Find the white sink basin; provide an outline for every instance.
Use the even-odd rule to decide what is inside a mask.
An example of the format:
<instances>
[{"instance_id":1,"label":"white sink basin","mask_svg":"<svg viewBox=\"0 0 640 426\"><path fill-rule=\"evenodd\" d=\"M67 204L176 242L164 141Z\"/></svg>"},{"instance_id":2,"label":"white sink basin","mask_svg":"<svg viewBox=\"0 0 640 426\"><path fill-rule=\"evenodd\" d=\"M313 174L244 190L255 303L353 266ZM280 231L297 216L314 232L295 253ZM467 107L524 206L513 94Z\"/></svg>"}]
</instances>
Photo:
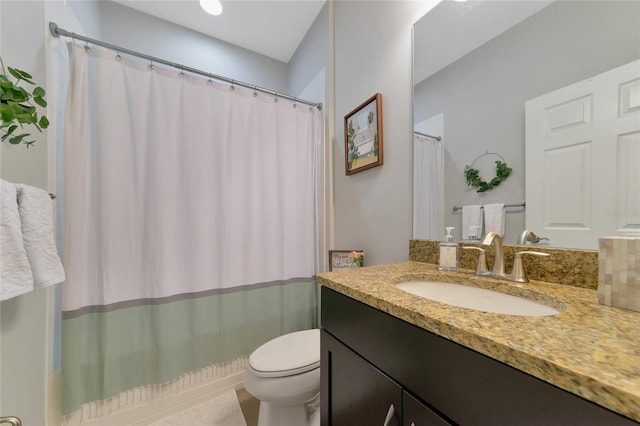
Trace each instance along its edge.
<instances>
[{"instance_id":1,"label":"white sink basin","mask_svg":"<svg viewBox=\"0 0 640 426\"><path fill-rule=\"evenodd\" d=\"M561 312L546 305L521 297L514 296L491 290L463 285L433 281L408 281L394 285L399 289L427 299L456 306L485 312L524 316L547 316L557 314Z\"/></svg>"}]
</instances>

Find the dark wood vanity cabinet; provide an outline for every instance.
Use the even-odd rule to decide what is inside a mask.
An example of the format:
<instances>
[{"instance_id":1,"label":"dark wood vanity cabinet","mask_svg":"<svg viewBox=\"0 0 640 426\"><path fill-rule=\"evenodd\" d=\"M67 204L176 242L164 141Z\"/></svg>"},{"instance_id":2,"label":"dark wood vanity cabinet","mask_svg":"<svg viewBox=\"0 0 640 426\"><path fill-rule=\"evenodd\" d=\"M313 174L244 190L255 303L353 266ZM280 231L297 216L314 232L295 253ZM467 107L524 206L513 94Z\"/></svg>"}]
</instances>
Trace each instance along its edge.
<instances>
[{"instance_id":1,"label":"dark wood vanity cabinet","mask_svg":"<svg viewBox=\"0 0 640 426\"><path fill-rule=\"evenodd\" d=\"M401 386L335 339L329 334L323 331L321 336L322 354L328 356L327 362L328 366L331 414L331 425L335 426L372 425L383 425L387 419L387 426L401 426L402 412L403 403Z\"/></svg>"},{"instance_id":2,"label":"dark wood vanity cabinet","mask_svg":"<svg viewBox=\"0 0 640 426\"><path fill-rule=\"evenodd\" d=\"M388 425L416 426L457 424L464 425L594 425L634 425L638 423L514 368L322 286L321 321L321 426L355 426L384 425L392 404L394 414L388 417Z\"/></svg>"}]
</instances>

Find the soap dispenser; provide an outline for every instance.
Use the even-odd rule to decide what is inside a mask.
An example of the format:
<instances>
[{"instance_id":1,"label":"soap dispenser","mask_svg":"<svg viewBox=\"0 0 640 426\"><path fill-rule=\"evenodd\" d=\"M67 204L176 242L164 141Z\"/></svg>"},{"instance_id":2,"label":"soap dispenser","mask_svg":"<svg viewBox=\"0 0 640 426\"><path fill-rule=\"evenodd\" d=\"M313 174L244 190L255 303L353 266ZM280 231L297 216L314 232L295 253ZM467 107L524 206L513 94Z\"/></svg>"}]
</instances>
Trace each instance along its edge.
<instances>
[{"instance_id":1,"label":"soap dispenser","mask_svg":"<svg viewBox=\"0 0 640 426\"><path fill-rule=\"evenodd\" d=\"M453 242L453 236L450 234L454 227L446 227L446 234L443 242L440 243L439 250L439 270L448 271L457 271L459 266L459 261L458 244Z\"/></svg>"}]
</instances>

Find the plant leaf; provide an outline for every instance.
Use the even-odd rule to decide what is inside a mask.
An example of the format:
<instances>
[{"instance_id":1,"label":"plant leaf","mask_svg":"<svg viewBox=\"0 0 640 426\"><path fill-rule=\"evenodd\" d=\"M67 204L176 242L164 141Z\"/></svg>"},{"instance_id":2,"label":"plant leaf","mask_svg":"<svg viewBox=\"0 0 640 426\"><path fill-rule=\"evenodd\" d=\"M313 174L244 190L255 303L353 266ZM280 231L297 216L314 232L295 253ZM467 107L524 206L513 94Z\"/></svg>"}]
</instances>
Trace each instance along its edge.
<instances>
[{"instance_id":1,"label":"plant leaf","mask_svg":"<svg viewBox=\"0 0 640 426\"><path fill-rule=\"evenodd\" d=\"M46 92L45 91L42 87L38 86L33 91L33 96L36 97L44 97Z\"/></svg>"},{"instance_id":2,"label":"plant leaf","mask_svg":"<svg viewBox=\"0 0 640 426\"><path fill-rule=\"evenodd\" d=\"M40 127L44 129L48 128L48 127L50 123L46 116L41 116L39 123Z\"/></svg>"},{"instance_id":3,"label":"plant leaf","mask_svg":"<svg viewBox=\"0 0 640 426\"><path fill-rule=\"evenodd\" d=\"M11 67L8 67L9 72L13 77L17 79L21 79L23 78L22 76L18 71L18 70Z\"/></svg>"},{"instance_id":4,"label":"plant leaf","mask_svg":"<svg viewBox=\"0 0 640 426\"><path fill-rule=\"evenodd\" d=\"M6 132L0 139L0 141L4 141L6 139L16 130L18 126L16 125L10 125L10 126Z\"/></svg>"},{"instance_id":5,"label":"plant leaf","mask_svg":"<svg viewBox=\"0 0 640 426\"><path fill-rule=\"evenodd\" d=\"M47 106L47 102L41 97L34 97L33 100L35 103L44 108L45 107Z\"/></svg>"},{"instance_id":6,"label":"plant leaf","mask_svg":"<svg viewBox=\"0 0 640 426\"><path fill-rule=\"evenodd\" d=\"M23 79L31 79L32 77L33 76L23 70L17 69L13 69L16 71L20 74Z\"/></svg>"},{"instance_id":7,"label":"plant leaf","mask_svg":"<svg viewBox=\"0 0 640 426\"><path fill-rule=\"evenodd\" d=\"M15 116L15 112L11 106L5 104L1 104L0 107L0 115L2 119L3 122L11 122L14 120Z\"/></svg>"},{"instance_id":8,"label":"plant leaf","mask_svg":"<svg viewBox=\"0 0 640 426\"><path fill-rule=\"evenodd\" d=\"M9 71L16 79L24 81L30 84L35 84L29 79L32 79L32 76L28 73L24 71L17 69L9 67L8 66Z\"/></svg>"},{"instance_id":9,"label":"plant leaf","mask_svg":"<svg viewBox=\"0 0 640 426\"><path fill-rule=\"evenodd\" d=\"M9 139L9 143L15 145L20 144L23 140L26 137L30 135L28 134L20 134Z\"/></svg>"}]
</instances>

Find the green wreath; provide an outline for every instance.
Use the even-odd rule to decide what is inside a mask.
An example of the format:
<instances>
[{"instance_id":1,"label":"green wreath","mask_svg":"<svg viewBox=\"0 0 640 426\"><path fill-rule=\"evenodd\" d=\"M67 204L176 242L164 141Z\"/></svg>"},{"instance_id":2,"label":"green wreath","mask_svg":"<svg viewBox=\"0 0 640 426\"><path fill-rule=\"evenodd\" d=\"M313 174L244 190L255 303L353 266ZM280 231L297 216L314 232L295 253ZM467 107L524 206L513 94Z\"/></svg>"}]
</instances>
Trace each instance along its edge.
<instances>
[{"instance_id":1,"label":"green wreath","mask_svg":"<svg viewBox=\"0 0 640 426\"><path fill-rule=\"evenodd\" d=\"M509 168L505 162L497 160L499 161L495 161L496 165L496 176L488 182L481 179L479 175L479 171L469 166L465 167L464 173L468 186L478 188L476 192L481 193L492 189L497 186L511 174L512 168Z\"/></svg>"}]
</instances>

